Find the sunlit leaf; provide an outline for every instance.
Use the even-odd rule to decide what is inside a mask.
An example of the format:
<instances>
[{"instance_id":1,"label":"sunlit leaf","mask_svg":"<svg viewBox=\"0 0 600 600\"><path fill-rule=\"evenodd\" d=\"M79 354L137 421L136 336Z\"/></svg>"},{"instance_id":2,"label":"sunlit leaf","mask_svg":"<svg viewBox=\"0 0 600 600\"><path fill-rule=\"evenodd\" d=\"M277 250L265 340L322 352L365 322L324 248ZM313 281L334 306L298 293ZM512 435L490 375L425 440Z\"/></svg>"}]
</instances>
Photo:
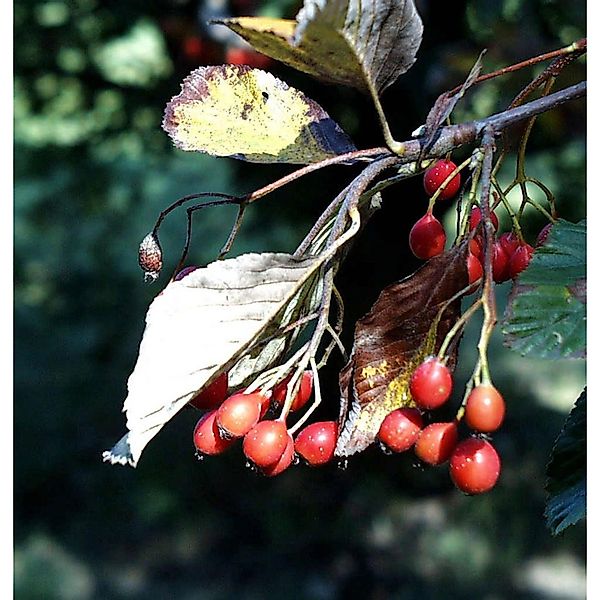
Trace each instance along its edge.
<instances>
[{"instance_id":1,"label":"sunlit leaf","mask_svg":"<svg viewBox=\"0 0 600 600\"><path fill-rule=\"evenodd\" d=\"M269 73L242 65L224 65L197 68L183 81L181 92L167 104L162 126L179 148L189 151L200 151L216 156L227 156L253 162L311 163L355 150L351 140L317 103Z\"/></svg>"},{"instance_id":2,"label":"sunlit leaf","mask_svg":"<svg viewBox=\"0 0 600 600\"><path fill-rule=\"evenodd\" d=\"M525 355L533 355L545 358L580 358L586 355L586 232L585 221L575 224L561 220L554 225L545 244L536 249L529 266L519 277L512 290L502 328L505 335L505 345Z\"/></svg>"},{"instance_id":3,"label":"sunlit leaf","mask_svg":"<svg viewBox=\"0 0 600 600\"><path fill-rule=\"evenodd\" d=\"M372 87L375 92L380 93L411 67L422 39L422 22L412 0L371 0L365 3L354 0L306 0L295 21L287 20L246 17L216 21L225 25L243 37L257 50L294 68L326 81L348 85L368 92Z\"/></svg>"},{"instance_id":4,"label":"sunlit leaf","mask_svg":"<svg viewBox=\"0 0 600 600\"><path fill-rule=\"evenodd\" d=\"M555 443L547 470L546 491L548 495L545 513L548 526L555 535L586 516L586 410L587 392L584 390L567 419Z\"/></svg>"},{"instance_id":5,"label":"sunlit leaf","mask_svg":"<svg viewBox=\"0 0 600 600\"><path fill-rule=\"evenodd\" d=\"M340 386L343 405L340 420L340 434L336 450L336 456L347 456L361 451L373 442L386 415L394 409L412 405L408 383L412 372L425 357L437 351L443 339L460 315L460 299L447 303L468 285L465 244L429 261L419 270L407 279L385 288L367 315L360 319L356 325L351 359L340 375ZM449 365L452 369L455 356L451 352Z\"/></svg>"},{"instance_id":6,"label":"sunlit leaf","mask_svg":"<svg viewBox=\"0 0 600 600\"><path fill-rule=\"evenodd\" d=\"M212 263L206 267L197 269L179 281L173 281L156 297L149 308L137 362L128 382L128 394L124 403L129 433L110 450L104 453L104 459L113 463L136 465L145 446L188 401L223 372L233 367L282 320L287 322L313 286L312 281L324 259L316 258L299 261L286 254L247 254L235 258ZM271 346L267 357L263 355L259 368L276 358L286 344L279 343L275 349ZM236 375L239 383L256 369L256 364L246 363Z\"/></svg>"}]
</instances>

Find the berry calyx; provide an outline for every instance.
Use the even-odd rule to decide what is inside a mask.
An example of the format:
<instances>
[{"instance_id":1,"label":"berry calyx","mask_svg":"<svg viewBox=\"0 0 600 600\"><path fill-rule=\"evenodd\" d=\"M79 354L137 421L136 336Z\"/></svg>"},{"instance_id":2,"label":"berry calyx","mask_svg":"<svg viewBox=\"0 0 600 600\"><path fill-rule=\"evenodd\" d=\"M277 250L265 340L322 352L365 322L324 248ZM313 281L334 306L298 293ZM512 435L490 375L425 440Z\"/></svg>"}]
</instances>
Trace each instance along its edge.
<instances>
[{"instance_id":1,"label":"berry calyx","mask_svg":"<svg viewBox=\"0 0 600 600\"><path fill-rule=\"evenodd\" d=\"M325 421L312 423L300 431L295 440L295 452L311 466L316 466L324 464L332 460L337 441L338 427L336 421Z\"/></svg>"},{"instance_id":2,"label":"berry calyx","mask_svg":"<svg viewBox=\"0 0 600 600\"><path fill-rule=\"evenodd\" d=\"M287 437L287 443L284 451L280 458L273 464L263 468L261 470L264 475L268 477L273 477L278 475L289 467L292 463L294 459L294 441L291 435L288 432Z\"/></svg>"},{"instance_id":3,"label":"berry calyx","mask_svg":"<svg viewBox=\"0 0 600 600\"><path fill-rule=\"evenodd\" d=\"M458 439L458 430L456 422L438 422L430 424L422 430L415 444L414 449L416 456L422 461L430 465L436 466L444 463L449 459L456 446Z\"/></svg>"},{"instance_id":4,"label":"berry calyx","mask_svg":"<svg viewBox=\"0 0 600 600\"><path fill-rule=\"evenodd\" d=\"M410 379L409 387L412 398L419 408L427 410L432 410L440 407L448 400L452 391L452 375L448 367L435 357L429 357L415 369Z\"/></svg>"},{"instance_id":5,"label":"berry calyx","mask_svg":"<svg viewBox=\"0 0 600 600\"><path fill-rule=\"evenodd\" d=\"M534 248L526 243L519 246L510 257L508 267L508 271L510 278L514 279L523 271L527 268L534 252Z\"/></svg>"},{"instance_id":6,"label":"berry calyx","mask_svg":"<svg viewBox=\"0 0 600 600\"><path fill-rule=\"evenodd\" d=\"M286 425L282 421L266 420L258 423L244 436L243 445L243 451L247 458L259 467L266 467L273 464L279 460L286 448L288 440L288 433Z\"/></svg>"},{"instance_id":7,"label":"berry calyx","mask_svg":"<svg viewBox=\"0 0 600 600\"><path fill-rule=\"evenodd\" d=\"M419 411L414 408L401 408L393 411L386 416L379 429L378 438L386 447L395 452L403 452L409 450L415 443L423 426L423 420Z\"/></svg>"},{"instance_id":8,"label":"berry calyx","mask_svg":"<svg viewBox=\"0 0 600 600\"><path fill-rule=\"evenodd\" d=\"M188 402L189 404L200 410L216 408L224 401L227 395L228 387L228 373L224 372L208 386Z\"/></svg>"},{"instance_id":9,"label":"berry calyx","mask_svg":"<svg viewBox=\"0 0 600 600\"><path fill-rule=\"evenodd\" d=\"M467 257L467 266L469 282L469 286L473 284L483 277L483 268L481 263L479 259L470 251Z\"/></svg>"},{"instance_id":10,"label":"berry calyx","mask_svg":"<svg viewBox=\"0 0 600 600\"><path fill-rule=\"evenodd\" d=\"M508 270L509 257L500 242L497 239L492 246L492 272L493 278L496 283L502 283L510 278Z\"/></svg>"},{"instance_id":11,"label":"berry calyx","mask_svg":"<svg viewBox=\"0 0 600 600\"><path fill-rule=\"evenodd\" d=\"M446 241L446 235L442 225L431 213L427 213L414 224L409 234L409 245L411 250L416 257L425 260L443 253Z\"/></svg>"},{"instance_id":12,"label":"berry calyx","mask_svg":"<svg viewBox=\"0 0 600 600\"><path fill-rule=\"evenodd\" d=\"M202 455L216 455L225 451L236 441L232 439L223 439L220 435L219 429L216 420L216 415L217 411L213 410L204 414L196 424L193 434L193 442L198 453Z\"/></svg>"},{"instance_id":13,"label":"berry calyx","mask_svg":"<svg viewBox=\"0 0 600 600\"><path fill-rule=\"evenodd\" d=\"M290 409L291 411L295 411L299 410L307 403L311 396L313 387L313 374L311 370L307 370L302 375L298 391L292 402ZM292 376L291 375L287 377L274 387L272 397L273 401L280 405L284 404L287 392L288 386Z\"/></svg>"},{"instance_id":14,"label":"berry calyx","mask_svg":"<svg viewBox=\"0 0 600 600\"><path fill-rule=\"evenodd\" d=\"M436 192L457 167L455 163L447 159L439 160L425 172L423 181L425 191L428 196L433 196ZM444 200L454 197L460 189L461 179L460 173L458 173L451 179L443 190L439 194L439 199Z\"/></svg>"},{"instance_id":15,"label":"berry calyx","mask_svg":"<svg viewBox=\"0 0 600 600\"><path fill-rule=\"evenodd\" d=\"M476 228L482 220L483 214L480 207L476 206L472 208L469 223L469 229L472 230ZM490 218L494 228L497 232L499 225L499 221L497 215L492 210L490 213Z\"/></svg>"},{"instance_id":16,"label":"berry calyx","mask_svg":"<svg viewBox=\"0 0 600 600\"><path fill-rule=\"evenodd\" d=\"M257 392L248 394L237 393L224 400L217 410L217 415L216 420L222 437L235 438L245 436L257 423L260 417L262 405L265 397L261 394Z\"/></svg>"},{"instance_id":17,"label":"berry calyx","mask_svg":"<svg viewBox=\"0 0 600 600\"><path fill-rule=\"evenodd\" d=\"M489 384L480 384L471 390L467 398L464 417L467 425L474 430L483 433L490 433L497 430L501 425L504 419L505 413L505 403L503 397L493 385Z\"/></svg>"},{"instance_id":18,"label":"berry calyx","mask_svg":"<svg viewBox=\"0 0 600 600\"><path fill-rule=\"evenodd\" d=\"M450 459L450 476L457 488L469 495L480 494L488 491L494 487L500 475L501 463L497 452L491 443L481 438L472 437L460 442L456 447Z\"/></svg>"}]
</instances>

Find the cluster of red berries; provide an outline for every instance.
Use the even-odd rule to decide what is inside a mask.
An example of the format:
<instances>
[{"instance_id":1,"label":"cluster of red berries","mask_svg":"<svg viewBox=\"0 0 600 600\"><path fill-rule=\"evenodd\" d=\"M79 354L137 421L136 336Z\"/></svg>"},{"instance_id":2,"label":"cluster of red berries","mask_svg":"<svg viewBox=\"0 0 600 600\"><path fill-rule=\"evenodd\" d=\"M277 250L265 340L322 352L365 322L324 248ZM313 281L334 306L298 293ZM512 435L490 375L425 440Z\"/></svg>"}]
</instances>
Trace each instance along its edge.
<instances>
[{"instance_id":1,"label":"cluster of red berries","mask_svg":"<svg viewBox=\"0 0 600 600\"><path fill-rule=\"evenodd\" d=\"M277 384L270 393L264 394L258 391L247 393L241 391L228 396L228 374L224 373L189 402L193 407L206 411L195 426L193 439L198 456L221 454L242 438L242 450L251 465L263 474L270 477L278 475L300 459L313 467L332 461L338 433L337 423L333 421L315 422L305 427L293 438L283 420L265 418L270 408L282 405L285 400L290 377ZM302 376L299 388L292 401L291 412L300 410L312 396L313 380L312 372L306 371Z\"/></svg>"},{"instance_id":2,"label":"cluster of red berries","mask_svg":"<svg viewBox=\"0 0 600 600\"><path fill-rule=\"evenodd\" d=\"M411 377L409 385L412 398L416 406L397 409L388 414L380 428L378 436L380 442L391 451L404 452L413 449L416 456L425 464L437 466L449 461L450 476L457 488L468 494L478 494L486 492L494 487L499 477L501 465L497 451L485 436L497 430L502 424L505 414L505 405L503 397L491 383L482 383L473 388L467 397L462 418L473 434L459 442L459 420L444 422L435 422L425 425L424 413L437 409L447 402L452 392L453 380L450 370L443 362L434 357L429 357L416 368Z\"/></svg>"}]
</instances>

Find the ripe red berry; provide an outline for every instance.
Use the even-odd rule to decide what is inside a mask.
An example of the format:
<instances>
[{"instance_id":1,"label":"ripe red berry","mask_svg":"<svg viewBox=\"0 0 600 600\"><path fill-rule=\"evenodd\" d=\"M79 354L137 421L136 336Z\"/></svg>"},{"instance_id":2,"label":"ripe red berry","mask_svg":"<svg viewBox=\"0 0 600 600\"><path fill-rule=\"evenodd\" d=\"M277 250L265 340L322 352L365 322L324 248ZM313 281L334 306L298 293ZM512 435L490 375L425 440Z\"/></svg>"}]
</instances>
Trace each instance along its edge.
<instances>
[{"instance_id":1,"label":"ripe red berry","mask_svg":"<svg viewBox=\"0 0 600 600\"><path fill-rule=\"evenodd\" d=\"M467 265L469 281L469 284L473 284L477 281L483 277L483 269L482 265L480 261L473 253L469 252L467 259Z\"/></svg>"},{"instance_id":2,"label":"ripe red berry","mask_svg":"<svg viewBox=\"0 0 600 600\"><path fill-rule=\"evenodd\" d=\"M482 249L483 247L483 243L482 239L478 236L477 236L470 240L469 245L470 252L481 262L483 261L483 253Z\"/></svg>"},{"instance_id":3,"label":"ripe red berry","mask_svg":"<svg viewBox=\"0 0 600 600\"><path fill-rule=\"evenodd\" d=\"M539 233L536 240L536 246L541 246L545 244L552 228L553 227L553 223L549 223L544 226L544 227Z\"/></svg>"},{"instance_id":4,"label":"ripe red berry","mask_svg":"<svg viewBox=\"0 0 600 600\"><path fill-rule=\"evenodd\" d=\"M259 420L264 396L257 392L247 394L238 393L226 398L217 410L217 415L216 419L222 436L232 438L243 437L256 425Z\"/></svg>"},{"instance_id":5,"label":"ripe red berry","mask_svg":"<svg viewBox=\"0 0 600 600\"><path fill-rule=\"evenodd\" d=\"M291 435L288 432L287 437L287 443L284 451L280 458L273 464L263 468L261 470L264 475L270 477L277 476L291 465L294 458L294 441Z\"/></svg>"},{"instance_id":6,"label":"ripe red berry","mask_svg":"<svg viewBox=\"0 0 600 600\"><path fill-rule=\"evenodd\" d=\"M499 477L501 466L500 458L491 443L479 438L473 437L462 441L457 445L450 459L450 475L456 487L465 493L470 495L483 493L488 491L494 487Z\"/></svg>"},{"instance_id":7,"label":"ripe red berry","mask_svg":"<svg viewBox=\"0 0 600 600\"><path fill-rule=\"evenodd\" d=\"M216 408L224 401L227 395L228 387L228 373L224 372L208 386L193 398L190 400L189 404L200 410Z\"/></svg>"},{"instance_id":8,"label":"ripe red berry","mask_svg":"<svg viewBox=\"0 0 600 600\"><path fill-rule=\"evenodd\" d=\"M425 463L432 465L439 465L447 461L450 457L458 441L458 430L456 422L437 422L429 425L422 430L415 444L414 449L416 456Z\"/></svg>"},{"instance_id":9,"label":"ripe red berry","mask_svg":"<svg viewBox=\"0 0 600 600\"><path fill-rule=\"evenodd\" d=\"M497 430L501 425L504 419L505 413L505 403L503 397L493 385L489 384L480 384L471 390L467 399L464 418L467 425L473 430L484 433L490 433Z\"/></svg>"},{"instance_id":10,"label":"ripe red berry","mask_svg":"<svg viewBox=\"0 0 600 600\"><path fill-rule=\"evenodd\" d=\"M235 46L227 48L225 55L225 62L229 64L246 65L256 68L263 69L268 68L272 63L272 59L250 48L233 47Z\"/></svg>"},{"instance_id":11,"label":"ripe red berry","mask_svg":"<svg viewBox=\"0 0 600 600\"><path fill-rule=\"evenodd\" d=\"M517 248L510 257L508 267L508 271L510 278L514 279L523 271L527 268L534 252L534 248L525 242Z\"/></svg>"},{"instance_id":12,"label":"ripe red berry","mask_svg":"<svg viewBox=\"0 0 600 600\"><path fill-rule=\"evenodd\" d=\"M483 214L481 210L478 206L472 207L469 223L469 229L472 230L478 226L482 219ZM497 232L499 225L499 221L497 215L491 210L490 217L494 228Z\"/></svg>"},{"instance_id":13,"label":"ripe red berry","mask_svg":"<svg viewBox=\"0 0 600 600\"><path fill-rule=\"evenodd\" d=\"M456 168L456 164L449 160L444 159L438 161L425 172L423 181L425 192L432 197L435 193ZM440 192L439 199L443 200L451 198L455 196L460 188L461 180L460 173L457 173L448 183L444 189Z\"/></svg>"},{"instance_id":14,"label":"ripe red berry","mask_svg":"<svg viewBox=\"0 0 600 600\"><path fill-rule=\"evenodd\" d=\"M427 410L433 410L443 405L448 399L452 391L452 375L448 367L435 357L429 357L415 369L410 379L409 386L413 401L421 408Z\"/></svg>"},{"instance_id":15,"label":"ripe red berry","mask_svg":"<svg viewBox=\"0 0 600 600\"><path fill-rule=\"evenodd\" d=\"M220 435L219 429L216 420L216 415L217 411L213 410L204 414L197 423L194 430L193 437L194 445L199 453L205 455L214 455L222 453L226 450L236 441L232 439L223 439Z\"/></svg>"},{"instance_id":16,"label":"ripe red berry","mask_svg":"<svg viewBox=\"0 0 600 600\"><path fill-rule=\"evenodd\" d=\"M446 241L446 235L442 225L432 214L427 213L414 224L409 234L409 245L413 253L417 258L424 259L428 259L443 253Z\"/></svg>"},{"instance_id":17,"label":"ripe red berry","mask_svg":"<svg viewBox=\"0 0 600 600\"><path fill-rule=\"evenodd\" d=\"M393 411L386 416L379 429L378 438L386 447L396 452L403 452L409 450L415 443L423 426L423 420L419 411L414 408L400 408Z\"/></svg>"},{"instance_id":18,"label":"ripe red berry","mask_svg":"<svg viewBox=\"0 0 600 600\"><path fill-rule=\"evenodd\" d=\"M312 423L299 432L295 440L295 452L304 459L309 465L314 466L325 464L333 458L337 440L338 429L336 421L325 421Z\"/></svg>"},{"instance_id":19,"label":"ripe red berry","mask_svg":"<svg viewBox=\"0 0 600 600\"><path fill-rule=\"evenodd\" d=\"M519 245L520 243L518 236L514 232L506 232L500 235L498 239L502 247L505 251L509 258Z\"/></svg>"},{"instance_id":20,"label":"ripe red berry","mask_svg":"<svg viewBox=\"0 0 600 600\"><path fill-rule=\"evenodd\" d=\"M496 283L501 283L509 279L508 267L509 257L498 240L495 240L492 246L492 272L493 278Z\"/></svg>"},{"instance_id":21,"label":"ripe red berry","mask_svg":"<svg viewBox=\"0 0 600 600\"><path fill-rule=\"evenodd\" d=\"M191 62L195 62L199 63L203 54L204 49L204 45L202 39L197 36L194 35L186 37L183 41L182 48L185 58Z\"/></svg>"},{"instance_id":22,"label":"ripe red berry","mask_svg":"<svg viewBox=\"0 0 600 600\"><path fill-rule=\"evenodd\" d=\"M292 402L290 410L292 411L296 411L300 409L307 403L311 396L313 387L313 372L309 370L303 373L301 379L298 391ZM287 377L274 387L272 397L273 401L279 404L283 404L285 401L288 385L291 379L291 375Z\"/></svg>"},{"instance_id":23,"label":"ripe red berry","mask_svg":"<svg viewBox=\"0 0 600 600\"><path fill-rule=\"evenodd\" d=\"M244 436L243 445L243 451L247 458L259 467L266 467L273 464L279 460L286 448L288 439L288 433L286 425L282 421L266 420L258 423Z\"/></svg>"}]
</instances>

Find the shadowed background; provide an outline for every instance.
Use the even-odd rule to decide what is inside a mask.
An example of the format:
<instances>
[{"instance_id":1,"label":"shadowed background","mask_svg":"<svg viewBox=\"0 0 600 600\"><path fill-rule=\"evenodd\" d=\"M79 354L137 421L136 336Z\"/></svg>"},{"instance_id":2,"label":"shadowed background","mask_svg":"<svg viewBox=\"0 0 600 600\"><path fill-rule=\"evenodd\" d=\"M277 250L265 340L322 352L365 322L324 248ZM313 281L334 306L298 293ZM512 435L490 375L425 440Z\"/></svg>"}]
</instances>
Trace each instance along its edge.
<instances>
[{"instance_id":1,"label":"shadowed background","mask_svg":"<svg viewBox=\"0 0 600 600\"><path fill-rule=\"evenodd\" d=\"M292 17L300 7L293 2L239 0L216 8L193 1L24 0L15 4L15 427L15 597L21 599L324 599L584 599L585 529L582 523L553 539L543 525L544 468L556 435L585 382L584 362L527 361L502 348L499 334L492 349L492 375L509 404L507 422L494 439L505 463L499 486L488 496L469 498L454 490L445 468L424 470L414 466L411 456L387 456L374 447L350 461L348 469L295 467L273 480L258 477L246 468L239 448L213 460L196 461L191 436L198 413L183 410L149 446L136 470L104 465L99 455L125 432L121 406L143 328L145 311L176 264L185 234L185 212L172 213L161 230L166 272L155 285L144 285L137 263L137 247L162 208L181 196L200 191L247 192L291 171L291 167L248 164L174 150L160 124L165 103L178 92L181 79L196 66L236 60L237 44L221 27L209 34L203 24L209 16L252 14ZM483 47L485 72L566 45L585 35L585 4L543 0L466 1L449 3L417 2L426 28L416 65L382 96L395 138L404 140L422 122L438 94L462 82ZM352 323L369 309L383 286L409 275L419 264L408 249L408 232L427 207L420 177L385 191L384 204L355 245L338 279L347 307L345 342L351 339ZM293 250L325 205L357 172L346 166L309 176L252 206L233 252ZM560 216L577 221L585 215L585 102L579 101L537 119L526 167L556 193ZM264 66L320 103L361 148L382 145L376 114L368 100L353 90L321 84L273 62ZM538 70L529 70L473 88L454 114L455 121L484 116L502 109ZM210 263L226 238L233 215L226 207L196 215L190 263ZM343 363L335 356L323 374L325 401L316 418L337 417L337 373ZM469 329L463 341L458 381L464 381L473 366L477 331ZM581 60L558 81L565 86L586 76ZM535 214L526 213L530 243L544 223ZM500 286L501 305L510 286ZM446 207L446 221L452 221L453 207Z\"/></svg>"}]
</instances>

